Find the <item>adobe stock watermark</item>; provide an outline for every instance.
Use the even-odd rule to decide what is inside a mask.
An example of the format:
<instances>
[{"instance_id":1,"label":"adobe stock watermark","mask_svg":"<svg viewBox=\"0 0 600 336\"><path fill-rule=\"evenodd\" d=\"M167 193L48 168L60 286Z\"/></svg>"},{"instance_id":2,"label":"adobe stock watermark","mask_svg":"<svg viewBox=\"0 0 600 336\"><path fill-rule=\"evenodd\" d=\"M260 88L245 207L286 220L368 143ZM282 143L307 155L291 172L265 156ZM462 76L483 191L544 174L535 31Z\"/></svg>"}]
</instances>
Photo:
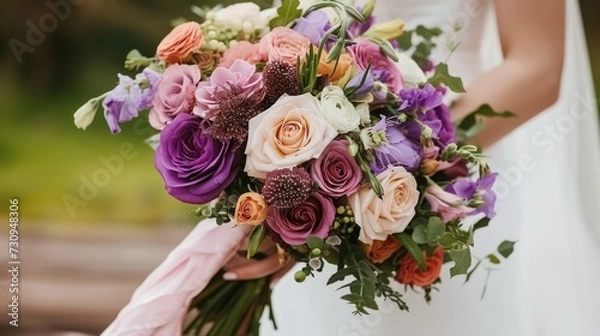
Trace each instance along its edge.
<instances>
[{"instance_id":1,"label":"adobe stock watermark","mask_svg":"<svg viewBox=\"0 0 600 336\"><path fill-rule=\"evenodd\" d=\"M584 122L585 119L590 119L596 111L595 107L598 103L598 99L591 94L586 97L577 92L575 98L571 104L566 113L562 113L544 125L533 132L530 137L531 144L534 149L534 153L524 153L520 154L512 165L504 169L497 169L499 175L495 185L495 189L498 199L503 199L509 196L512 189L517 188L522 184L526 176L536 170L539 165L538 159L541 157L546 157L554 153L558 144L564 141L571 133L575 131L577 123Z\"/></svg>"},{"instance_id":2,"label":"adobe stock watermark","mask_svg":"<svg viewBox=\"0 0 600 336\"><path fill-rule=\"evenodd\" d=\"M78 193L75 195L68 193L63 194L62 201L71 218L75 218L77 209L86 208L87 204L98 196L101 189L106 188L111 182L113 177L121 173L124 168L125 162L135 159L139 153L131 142L126 142L120 145L120 146L117 154L110 155L106 157L101 155L98 159L102 166L88 175L82 174L78 177L79 182Z\"/></svg>"},{"instance_id":3,"label":"adobe stock watermark","mask_svg":"<svg viewBox=\"0 0 600 336\"><path fill-rule=\"evenodd\" d=\"M36 23L30 19L25 22L27 29L23 40L13 38L8 42L9 46L15 57L19 65L23 63L23 57L25 53L33 53L36 47L40 46L46 40L46 35L55 31L58 27L60 21L65 21L71 15L73 6L77 6L82 4L85 0L49 0L44 3L49 11L40 16Z\"/></svg>"}]
</instances>

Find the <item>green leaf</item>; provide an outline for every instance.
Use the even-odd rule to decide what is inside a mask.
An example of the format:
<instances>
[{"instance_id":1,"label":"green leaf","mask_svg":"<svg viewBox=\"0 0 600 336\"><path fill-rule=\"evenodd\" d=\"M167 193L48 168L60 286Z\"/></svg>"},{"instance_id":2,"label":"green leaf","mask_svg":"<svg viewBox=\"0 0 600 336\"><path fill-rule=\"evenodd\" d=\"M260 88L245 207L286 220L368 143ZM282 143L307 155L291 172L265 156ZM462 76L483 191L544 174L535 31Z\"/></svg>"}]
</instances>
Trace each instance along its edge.
<instances>
[{"instance_id":1,"label":"green leaf","mask_svg":"<svg viewBox=\"0 0 600 336\"><path fill-rule=\"evenodd\" d=\"M489 261L491 263L497 265L501 263L500 259L495 255L493 254L491 254L486 257Z\"/></svg>"},{"instance_id":2,"label":"green leaf","mask_svg":"<svg viewBox=\"0 0 600 336\"><path fill-rule=\"evenodd\" d=\"M488 226L490 222L490 219L486 217L484 217L475 224L474 224L473 228L473 232L474 232L482 228L484 228Z\"/></svg>"},{"instance_id":3,"label":"green leaf","mask_svg":"<svg viewBox=\"0 0 600 336\"><path fill-rule=\"evenodd\" d=\"M435 37L440 36L443 32L440 28L436 27L430 28L428 28L422 25L418 25L415 31L417 33L416 34L422 37L427 40L430 40Z\"/></svg>"},{"instance_id":4,"label":"green leaf","mask_svg":"<svg viewBox=\"0 0 600 336\"><path fill-rule=\"evenodd\" d=\"M431 244L435 242L437 239L441 238L444 233L445 233L446 227L443 221L438 217L431 217L427 225L427 242Z\"/></svg>"},{"instance_id":5,"label":"green leaf","mask_svg":"<svg viewBox=\"0 0 600 336\"><path fill-rule=\"evenodd\" d=\"M425 244L428 242L427 235L427 230L426 225L420 225L415 227L412 235L412 239L418 244Z\"/></svg>"},{"instance_id":6,"label":"green leaf","mask_svg":"<svg viewBox=\"0 0 600 336\"><path fill-rule=\"evenodd\" d=\"M514 246L516 242L506 240L501 243L498 248L498 253L504 257L504 258L508 258L514 251Z\"/></svg>"},{"instance_id":7,"label":"green leaf","mask_svg":"<svg viewBox=\"0 0 600 336\"><path fill-rule=\"evenodd\" d=\"M300 6L300 0L282 0L282 4L277 10L277 16L272 19L269 23L270 28L273 29L280 26L285 26L292 22L296 19L301 17L303 11L299 8Z\"/></svg>"},{"instance_id":8,"label":"green leaf","mask_svg":"<svg viewBox=\"0 0 600 336\"><path fill-rule=\"evenodd\" d=\"M312 250L317 248L322 250L325 249L326 245L325 241L321 238L317 236L309 236L307 239L307 243L308 247Z\"/></svg>"},{"instance_id":9,"label":"green leaf","mask_svg":"<svg viewBox=\"0 0 600 336\"><path fill-rule=\"evenodd\" d=\"M248 259L252 258L256 253L260 247L267 235L266 231L263 225L257 225L252 231L249 237L247 255Z\"/></svg>"},{"instance_id":10,"label":"green leaf","mask_svg":"<svg viewBox=\"0 0 600 336\"><path fill-rule=\"evenodd\" d=\"M461 78L450 75L447 63L441 63L436 66L434 75L430 78L428 82L433 85L437 87L441 86L443 84L447 86L451 91L458 93L466 92Z\"/></svg>"},{"instance_id":11,"label":"green leaf","mask_svg":"<svg viewBox=\"0 0 600 336\"><path fill-rule=\"evenodd\" d=\"M405 31L401 36L397 38L398 45L400 49L405 51L410 49L413 45L412 46L412 41L413 31Z\"/></svg>"},{"instance_id":12,"label":"green leaf","mask_svg":"<svg viewBox=\"0 0 600 336\"><path fill-rule=\"evenodd\" d=\"M466 248L461 250L455 251L449 251L451 259L455 262L455 266L451 268L450 272L452 277L459 275L466 274L468 273L468 269L470 268L472 260L470 249Z\"/></svg>"},{"instance_id":13,"label":"green leaf","mask_svg":"<svg viewBox=\"0 0 600 336\"><path fill-rule=\"evenodd\" d=\"M447 232L442 235L438 241L439 246L444 247L442 248L448 249L453 248L454 244L458 242L457 238L451 233Z\"/></svg>"},{"instance_id":14,"label":"green leaf","mask_svg":"<svg viewBox=\"0 0 600 336\"><path fill-rule=\"evenodd\" d=\"M508 111L500 112L495 111L490 105L484 104L476 110L463 118L458 124L458 128L466 132L468 132L472 127L477 127L478 121L478 117L499 117L506 118L515 116L514 114Z\"/></svg>"},{"instance_id":15,"label":"green leaf","mask_svg":"<svg viewBox=\"0 0 600 336\"><path fill-rule=\"evenodd\" d=\"M413 257L417 263L419 268L423 273L426 269L425 261L424 259L423 252L418 244L406 233L402 233L394 235L402 244Z\"/></svg>"},{"instance_id":16,"label":"green leaf","mask_svg":"<svg viewBox=\"0 0 600 336\"><path fill-rule=\"evenodd\" d=\"M327 284L328 285L332 284L336 282L344 280L345 277L357 273L359 270L358 266L350 266L348 267L338 271L331 276L328 281Z\"/></svg>"}]
</instances>

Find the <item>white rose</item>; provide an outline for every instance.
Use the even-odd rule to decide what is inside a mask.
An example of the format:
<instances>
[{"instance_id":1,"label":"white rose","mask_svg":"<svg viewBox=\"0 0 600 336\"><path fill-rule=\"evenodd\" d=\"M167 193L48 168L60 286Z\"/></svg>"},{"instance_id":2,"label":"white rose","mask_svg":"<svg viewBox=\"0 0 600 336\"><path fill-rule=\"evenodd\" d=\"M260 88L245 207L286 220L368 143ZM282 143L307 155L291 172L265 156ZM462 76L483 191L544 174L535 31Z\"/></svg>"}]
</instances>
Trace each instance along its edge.
<instances>
[{"instance_id":1,"label":"white rose","mask_svg":"<svg viewBox=\"0 0 600 336\"><path fill-rule=\"evenodd\" d=\"M412 58L407 55L403 53L396 53L399 59L396 65L400 72L402 76L403 80L404 88L408 89L418 87L418 83L425 83L427 80L427 78L422 70L418 65Z\"/></svg>"},{"instance_id":2,"label":"white rose","mask_svg":"<svg viewBox=\"0 0 600 336\"><path fill-rule=\"evenodd\" d=\"M247 157L245 169L249 176L264 179L267 173L277 169L294 167L313 159L317 159L328 145L338 134L334 128L323 118L319 102L315 97L309 94L297 96L283 96L273 106L250 120L248 141L245 153Z\"/></svg>"},{"instance_id":3,"label":"white rose","mask_svg":"<svg viewBox=\"0 0 600 336\"><path fill-rule=\"evenodd\" d=\"M245 22L251 24L254 29L264 29L268 24L267 18L262 14L260 8L257 4L250 2L245 2L243 3L239 3L228 6L216 12L213 20L217 26L232 28L237 28L234 30L240 30Z\"/></svg>"},{"instance_id":4,"label":"white rose","mask_svg":"<svg viewBox=\"0 0 600 336\"><path fill-rule=\"evenodd\" d=\"M389 167L387 170L377 176L377 178L381 184L384 191L383 198L379 199L369 184L363 186L354 194L349 197L350 204L354 213L357 223L361 228L359 236L359 240L366 244L371 244L373 240L378 240L385 241L390 234L403 232L415 215L415 208L419 199L419 192L417 188L417 183L413 175L407 171L402 167Z\"/></svg>"},{"instance_id":5,"label":"white rose","mask_svg":"<svg viewBox=\"0 0 600 336\"><path fill-rule=\"evenodd\" d=\"M340 133L342 134L357 130L361 122L361 116L353 104L349 101L340 87L333 85L329 85L322 90L320 98L323 116L328 123Z\"/></svg>"}]
</instances>

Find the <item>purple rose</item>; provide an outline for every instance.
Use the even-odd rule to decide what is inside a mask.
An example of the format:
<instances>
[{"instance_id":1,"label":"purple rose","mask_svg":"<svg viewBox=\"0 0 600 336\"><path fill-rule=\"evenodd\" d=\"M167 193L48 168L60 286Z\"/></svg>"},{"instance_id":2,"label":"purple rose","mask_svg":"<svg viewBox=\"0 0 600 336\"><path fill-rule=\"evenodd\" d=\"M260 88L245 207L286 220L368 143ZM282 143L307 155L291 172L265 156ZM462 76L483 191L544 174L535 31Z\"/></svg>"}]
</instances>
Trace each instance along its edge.
<instances>
[{"instance_id":1,"label":"purple rose","mask_svg":"<svg viewBox=\"0 0 600 336\"><path fill-rule=\"evenodd\" d=\"M370 65L375 80L384 83L389 87L391 92L398 93L403 87L403 83L402 76L396 64L386 55L382 52L380 46L373 42L366 39L357 39L355 44L351 45L348 50L352 57L355 61L355 65L361 70L365 70Z\"/></svg>"},{"instance_id":2,"label":"purple rose","mask_svg":"<svg viewBox=\"0 0 600 336\"><path fill-rule=\"evenodd\" d=\"M200 117L186 114L178 114L174 120L163 129L160 136L160 142L155 155L155 166L164 179L168 193L180 201L192 204L202 204L207 203L217 198L226 187L232 182L240 168L239 163L240 155L232 150L233 144L229 142L222 142L209 137L205 132L207 125Z\"/></svg>"},{"instance_id":3,"label":"purple rose","mask_svg":"<svg viewBox=\"0 0 600 336\"><path fill-rule=\"evenodd\" d=\"M476 181L468 178L459 179L448 185L444 189L445 191L469 200L476 198L482 200L485 204L476 208L471 214L484 213L486 217L491 218L495 217L495 212L496 194L492 190L493 185L498 175L497 172L486 176Z\"/></svg>"},{"instance_id":4,"label":"purple rose","mask_svg":"<svg viewBox=\"0 0 600 336\"><path fill-rule=\"evenodd\" d=\"M348 142L344 140L335 140L328 145L320 156L311 166L310 170L312 178L318 183L320 188L328 195L332 197L340 197L349 195L353 193L359 188L362 178L362 172L356 161L350 154L348 150Z\"/></svg>"},{"instance_id":5,"label":"purple rose","mask_svg":"<svg viewBox=\"0 0 600 336\"><path fill-rule=\"evenodd\" d=\"M271 208L266 220L269 227L273 232L277 233L284 242L290 245L301 245L306 243L307 236L317 236L322 238L326 238L335 217L335 205L331 199L318 193L314 193L306 200L300 204L288 209L277 209Z\"/></svg>"},{"instance_id":6,"label":"purple rose","mask_svg":"<svg viewBox=\"0 0 600 336\"><path fill-rule=\"evenodd\" d=\"M419 168L421 161L422 151L420 146L405 136L399 125L384 118L373 127L373 131L385 131L387 142L382 144L374 150L375 159L370 168L376 176L386 170L390 166L401 166L405 168L409 171L414 171Z\"/></svg>"},{"instance_id":7,"label":"purple rose","mask_svg":"<svg viewBox=\"0 0 600 336\"><path fill-rule=\"evenodd\" d=\"M201 74L197 65L188 65L172 64L166 69L158 86L158 90L153 101L153 107L149 115L149 119L151 126L161 131L167 124L171 123L178 114L190 114L194 106L194 92L198 83L201 79Z\"/></svg>"},{"instance_id":8,"label":"purple rose","mask_svg":"<svg viewBox=\"0 0 600 336\"><path fill-rule=\"evenodd\" d=\"M319 45L326 31L330 29L331 25L328 15L323 11L314 11L310 13L305 17L302 17L296 20L293 30L303 35L309 39L315 45Z\"/></svg>"}]
</instances>

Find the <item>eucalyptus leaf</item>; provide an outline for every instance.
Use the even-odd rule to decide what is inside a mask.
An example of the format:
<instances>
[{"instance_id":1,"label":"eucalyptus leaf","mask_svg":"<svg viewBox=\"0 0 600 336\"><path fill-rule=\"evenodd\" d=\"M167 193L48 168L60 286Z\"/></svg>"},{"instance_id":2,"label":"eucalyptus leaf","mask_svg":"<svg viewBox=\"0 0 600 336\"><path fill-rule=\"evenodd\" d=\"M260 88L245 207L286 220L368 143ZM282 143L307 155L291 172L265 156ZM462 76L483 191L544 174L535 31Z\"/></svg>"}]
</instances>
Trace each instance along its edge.
<instances>
[{"instance_id":1,"label":"eucalyptus leaf","mask_svg":"<svg viewBox=\"0 0 600 336\"><path fill-rule=\"evenodd\" d=\"M427 225L427 230L426 235L427 243L431 244L433 243L438 239L442 237L445 232L446 228L445 223L438 217L431 217Z\"/></svg>"},{"instance_id":2,"label":"eucalyptus leaf","mask_svg":"<svg viewBox=\"0 0 600 336\"><path fill-rule=\"evenodd\" d=\"M266 231L263 225L257 225L252 231L249 237L247 255L248 259L252 258L256 253L260 247L267 235Z\"/></svg>"},{"instance_id":3,"label":"eucalyptus leaf","mask_svg":"<svg viewBox=\"0 0 600 336\"><path fill-rule=\"evenodd\" d=\"M420 225L415 227L411 236L414 241L418 244L426 244L428 241L428 237L426 225Z\"/></svg>"},{"instance_id":4,"label":"eucalyptus leaf","mask_svg":"<svg viewBox=\"0 0 600 336\"><path fill-rule=\"evenodd\" d=\"M321 238L317 236L310 236L308 237L307 238L307 243L308 247L312 250L313 249L319 248L317 249L325 249L326 245L325 241Z\"/></svg>"},{"instance_id":5,"label":"eucalyptus leaf","mask_svg":"<svg viewBox=\"0 0 600 336\"><path fill-rule=\"evenodd\" d=\"M271 29L282 26L285 26L297 19L301 17L302 11L300 8L300 0L282 0L281 6L277 10L277 16L270 20L269 25Z\"/></svg>"},{"instance_id":6,"label":"eucalyptus leaf","mask_svg":"<svg viewBox=\"0 0 600 336\"><path fill-rule=\"evenodd\" d=\"M493 254L491 254L487 256L487 258L491 264L497 265L501 263L500 259L495 255Z\"/></svg>"},{"instance_id":7,"label":"eucalyptus leaf","mask_svg":"<svg viewBox=\"0 0 600 336\"><path fill-rule=\"evenodd\" d=\"M489 104L484 104L477 109L473 112L469 114L460 121L457 127L462 130L467 131L476 125L479 117L498 117L505 118L514 117L515 115L508 111L501 112L495 111Z\"/></svg>"},{"instance_id":8,"label":"eucalyptus leaf","mask_svg":"<svg viewBox=\"0 0 600 336\"><path fill-rule=\"evenodd\" d=\"M434 75L430 78L428 82L433 85L437 87L441 86L443 84L447 86L451 90L457 93L461 93L466 92L461 78L453 76L449 73L448 65L445 63L441 63L436 66Z\"/></svg>"},{"instance_id":9,"label":"eucalyptus leaf","mask_svg":"<svg viewBox=\"0 0 600 336\"><path fill-rule=\"evenodd\" d=\"M501 243L498 248L498 253L505 258L508 258L514 251L514 246L516 242L506 240Z\"/></svg>"},{"instance_id":10,"label":"eucalyptus leaf","mask_svg":"<svg viewBox=\"0 0 600 336\"><path fill-rule=\"evenodd\" d=\"M490 222L490 220L488 217L484 217L475 224L474 224L473 228L473 232L475 232L480 229L488 226Z\"/></svg>"},{"instance_id":11,"label":"eucalyptus leaf","mask_svg":"<svg viewBox=\"0 0 600 336\"><path fill-rule=\"evenodd\" d=\"M443 32L440 28L436 27L430 28L420 25L415 29L415 33L420 36L427 40L431 40L435 37L440 36Z\"/></svg>"},{"instance_id":12,"label":"eucalyptus leaf","mask_svg":"<svg viewBox=\"0 0 600 336\"><path fill-rule=\"evenodd\" d=\"M451 277L459 275L467 274L472 262L472 258L470 250L471 249L465 248L464 249L455 251L449 251L450 256L455 263L455 266L450 269Z\"/></svg>"},{"instance_id":13,"label":"eucalyptus leaf","mask_svg":"<svg viewBox=\"0 0 600 336\"><path fill-rule=\"evenodd\" d=\"M397 42L400 49L406 51L413 47L412 42L413 31L405 31L402 35L397 38Z\"/></svg>"}]
</instances>

